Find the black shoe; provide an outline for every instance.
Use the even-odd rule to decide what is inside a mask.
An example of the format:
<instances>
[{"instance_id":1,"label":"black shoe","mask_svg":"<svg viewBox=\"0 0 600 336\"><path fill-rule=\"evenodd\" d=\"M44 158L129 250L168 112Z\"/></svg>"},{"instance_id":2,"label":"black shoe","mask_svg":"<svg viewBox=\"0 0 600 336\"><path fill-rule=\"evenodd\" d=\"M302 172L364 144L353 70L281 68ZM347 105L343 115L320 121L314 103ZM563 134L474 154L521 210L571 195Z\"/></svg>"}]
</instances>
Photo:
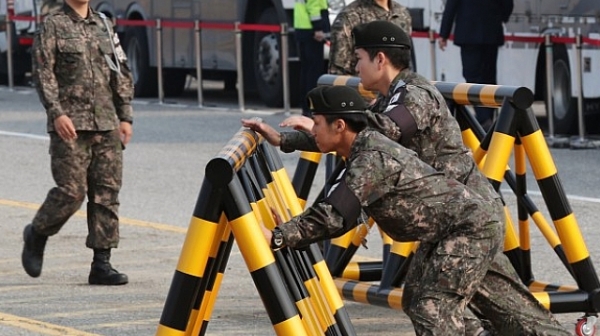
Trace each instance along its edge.
<instances>
[{"instance_id":1,"label":"black shoe","mask_svg":"<svg viewBox=\"0 0 600 336\"><path fill-rule=\"evenodd\" d=\"M31 224L26 225L23 233L24 245L22 253L22 264L27 274L33 277L39 277L42 269L43 257L45 247L48 237L37 233L35 231Z\"/></svg>"},{"instance_id":2,"label":"black shoe","mask_svg":"<svg viewBox=\"0 0 600 336\"><path fill-rule=\"evenodd\" d=\"M94 259L91 266L91 269L88 280L89 284L94 285L123 285L128 283L128 278L126 274L120 273L112 267L109 261L110 259L110 250L106 249L107 250L94 249Z\"/></svg>"}]
</instances>

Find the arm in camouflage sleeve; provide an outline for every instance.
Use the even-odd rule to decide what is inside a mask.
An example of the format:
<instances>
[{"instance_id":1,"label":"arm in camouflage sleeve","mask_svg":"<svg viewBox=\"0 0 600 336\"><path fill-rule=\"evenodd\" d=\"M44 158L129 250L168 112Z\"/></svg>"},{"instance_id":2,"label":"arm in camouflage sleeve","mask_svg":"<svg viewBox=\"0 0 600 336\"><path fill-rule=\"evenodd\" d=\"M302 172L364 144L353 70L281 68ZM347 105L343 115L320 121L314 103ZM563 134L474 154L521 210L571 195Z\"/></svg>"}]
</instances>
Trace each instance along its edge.
<instances>
[{"instance_id":1,"label":"arm in camouflage sleeve","mask_svg":"<svg viewBox=\"0 0 600 336\"><path fill-rule=\"evenodd\" d=\"M322 201L308 208L305 212L286 223L279 225L284 235L285 245L295 248L300 248L316 241L340 236L358 225L358 220L345 221L343 215L328 202ZM394 175L399 169L394 160L388 160L392 164L384 165L385 160L379 152L370 151L360 154L357 158L353 158L345 177L346 184L356 198L357 206L368 206L382 197L390 190L387 178L398 179ZM355 204L351 200L347 200L351 204Z\"/></svg>"},{"instance_id":2,"label":"arm in camouflage sleeve","mask_svg":"<svg viewBox=\"0 0 600 336\"><path fill-rule=\"evenodd\" d=\"M310 133L302 131L295 131L293 132L281 132L280 135L281 137L280 150L285 153L290 153L296 150L306 151L311 152L320 152L316 144L314 137Z\"/></svg>"},{"instance_id":3,"label":"arm in camouflage sleeve","mask_svg":"<svg viewBox=\"0 0 600 336\"><path fill-rule=\"evenodd\" d=\"M396 142L397 142L401 139L402 133L400 129L396 123L390 118L386 114L380 113L374 113L370 111L367 111L367 116L368 126L383 134L388 138Z\"/></svg>"},{"instance_id":4,"label":"arm in camouflage sleeve","mask_svg":"<svg viewBox=\"0 0 600 336\"><path fill-rule=\"evenodd\" d=\"M115 55L116 61L120 63L120 73L111 70L111 79L110 83L113 94L113 101L117 111L117 115L120 121L133 122L133 113L131 103L133 96L133 80L131 72L129 68L126 56L121 46L118 36L115 33L113 40L115 47Z\"/></svg>"},{"instance_id":5,"label":"arm in camouflage sleeve","mask_svg":"<svg viewBox=\"0 0 600 336\"><path fill-rule=\"evenodd\" d=\"M352 228L344 228L344 219L341 214L334 209L332 205L323 202L319 202L306 210L300 215L293 218L287 222L279 225L284 236L285 245L294 248L302 248L314 242L329 238L338 237Z\"/></svg>"},{"instance_id":6,"label":"arm in camouflage sleeve","mask_svg":"<svg viewBox=\"0 0 600 336\"><path fill-rule=\"evenodd\" d=\"M354 75L354 69L352 69L352 61L354 57L354 51L351 33L352 28L345 12L340 12L333 23L331 29L329 63L329 67L328 71L330 74L341 75Z\"/></svg>"},{"instance_id":7,"label":"arm in camouflage sleeve","mask_svg":"<svg viewBox=\"0 0 600 336\"><path fill-rule=\"evenodd\" d=\"M56 31L53 23L47 19L35 35L32 50L32 75L40 101L46 110L49 120L53 121L58 117L65 114L59 102L59 86L54 71L56 56Z\"/></svg>"}]
</instances>

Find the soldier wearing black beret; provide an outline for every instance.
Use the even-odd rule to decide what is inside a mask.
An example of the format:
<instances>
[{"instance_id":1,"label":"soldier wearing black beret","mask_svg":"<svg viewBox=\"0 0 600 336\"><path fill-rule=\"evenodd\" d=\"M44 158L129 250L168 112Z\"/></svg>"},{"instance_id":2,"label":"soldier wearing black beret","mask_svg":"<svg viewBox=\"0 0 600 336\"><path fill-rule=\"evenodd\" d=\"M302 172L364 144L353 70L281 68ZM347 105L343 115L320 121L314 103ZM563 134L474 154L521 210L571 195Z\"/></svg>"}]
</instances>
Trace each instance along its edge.
<instances>
[{"instance_id":1,"label":"soldier wearing black beret","mask_svg":"<svg viewBox=\"0 0 600 336\"><path fill-rule=\"evenodd\" d=\"M357 114L364 114L367 107L366 104L361 96L356 90L346 86L320 86L311 90L307 96L308 104L313 115L319 114L328 115Z\"/></svg>"},{"instance_id":2,"label":"soldier wearing black beret","mask_svg":"<svg viewBox=\"0 0 600 336\"><path fill-rule=\"evenodd\" d=\"M411 49L411 39L403 29L396 25L386 21L373 21L355 27L352 31L353 37L354 37L355 49L362 48L394 48Z\"/></svg>"}]
</instances>

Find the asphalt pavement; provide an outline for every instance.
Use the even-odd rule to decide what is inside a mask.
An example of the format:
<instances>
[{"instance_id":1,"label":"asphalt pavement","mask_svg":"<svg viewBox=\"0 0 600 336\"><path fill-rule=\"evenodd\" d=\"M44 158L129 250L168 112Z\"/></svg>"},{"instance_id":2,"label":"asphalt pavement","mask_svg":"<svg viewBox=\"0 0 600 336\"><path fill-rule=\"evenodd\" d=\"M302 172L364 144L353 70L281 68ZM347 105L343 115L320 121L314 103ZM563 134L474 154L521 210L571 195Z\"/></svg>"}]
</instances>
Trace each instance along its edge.
<instances>
[{"instance_id":1,"label":"asphalt pavement","mask_svg":"<svg viewBox=\"0 0 600 336\"><path fill-rule=\"evenodd\" d=\"M248 97L245 113L237 110L236 95L216 92L208 97L204 108L199 108L192 94L177 100L169 99L162 105L154 99L140 99L135 102L134 138L125 151L124 185L121 194L121 244L113 253L113 266L129 276L130 284L117 287L89 286L87 280L92 253L85 245L86 232L85 207L71 219L59 234L49 239L41 278L29 278L21 268L22 227L30 221L53 184L49 168L48 141L45 130L46 117L34 91L30 88L0 89L0 335L11 336L69 335L142 336L155 334L202 182L206 165L240 127L240 118L259 116L274 126L286 117L281 109L264 108L252 97ZM275 335L274 331L242 257L234 245L206 335ZM600 231L596 228L600 211L600 150L551 149L561 182L575 215L596 269L600 269ZM410 322L403 312L359 303L346 302L346 308L359 335L414 335ZM554 256L553 251L533 227L532 258L536 280L571 285L575 282ZM381 258L381 245L377 232L371 232L368 237L369 250L361 249L359 255L365 258ZM298 158L298 153L280 154L288 173L292 177ZM529 178L528 187L534 201L543 207L543 200L534 179ZM559 319L571 328L579 313L559 314ZM311 193L313 197L323 182L324 169L320 168ZM515 216L514 198L503 185L503 193Z\"/></svg>"}]
</instances>

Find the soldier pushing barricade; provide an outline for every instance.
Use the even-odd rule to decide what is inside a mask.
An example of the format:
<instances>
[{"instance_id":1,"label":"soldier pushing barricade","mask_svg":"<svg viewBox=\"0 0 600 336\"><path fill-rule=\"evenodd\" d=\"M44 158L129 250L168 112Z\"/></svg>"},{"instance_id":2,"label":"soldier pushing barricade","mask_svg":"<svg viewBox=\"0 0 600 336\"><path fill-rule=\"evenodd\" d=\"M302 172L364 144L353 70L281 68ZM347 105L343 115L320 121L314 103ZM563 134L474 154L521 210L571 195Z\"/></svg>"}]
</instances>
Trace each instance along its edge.
<instances>
[{"instance_id":1,"label":"soldier pushing barricade","mask_svg":"<svg viewBox=\"0 0 600 336\"><path fill-rule=\"evenodd\" d=\"M427 165L412 151L376 132L367 128L366 106L360 94L352 88L341 86L320 86L308 94L315 122L311 133L321 153L334 152L346 158L346 170L334 186L331 193L301 214L271 230L263 229L265 237L275 250L285 246L300 248L317 241L339 236L352 229L356 224L361 208L376 221L383 231L397 241L421 241L410 268L404 289L402 307L411 319L418 335L465 335L464 313L468 303L475 305L500 334L568 335L548 310L542 306L519 279L502 250L504 226L503 206L496 198L483 195ZM243 120L244 125L262 133L263 128L258 121Z\"/></svg>"}]
</instances>

